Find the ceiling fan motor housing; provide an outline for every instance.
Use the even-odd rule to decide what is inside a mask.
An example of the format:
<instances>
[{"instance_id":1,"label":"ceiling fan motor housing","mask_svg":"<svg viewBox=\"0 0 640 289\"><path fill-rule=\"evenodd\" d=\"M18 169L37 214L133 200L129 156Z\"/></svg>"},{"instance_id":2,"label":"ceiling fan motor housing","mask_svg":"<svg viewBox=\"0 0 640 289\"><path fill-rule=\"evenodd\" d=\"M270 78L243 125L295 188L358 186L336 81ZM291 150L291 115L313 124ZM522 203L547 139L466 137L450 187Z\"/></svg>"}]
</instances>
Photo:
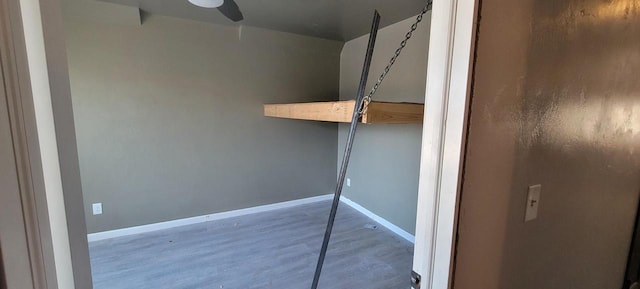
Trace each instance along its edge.
<instances>
[{"instance_id":1,"label":"ceiling fan motor housing","mask_svg":"<svg viewBox=\"0 0 640 289\"><path fill-rule=\"evenodd\" d=\"M190 3L197 6L205 8L217 8L223 5L224 4L224 0L189 0Z\"/></svg>"}]
</instances>

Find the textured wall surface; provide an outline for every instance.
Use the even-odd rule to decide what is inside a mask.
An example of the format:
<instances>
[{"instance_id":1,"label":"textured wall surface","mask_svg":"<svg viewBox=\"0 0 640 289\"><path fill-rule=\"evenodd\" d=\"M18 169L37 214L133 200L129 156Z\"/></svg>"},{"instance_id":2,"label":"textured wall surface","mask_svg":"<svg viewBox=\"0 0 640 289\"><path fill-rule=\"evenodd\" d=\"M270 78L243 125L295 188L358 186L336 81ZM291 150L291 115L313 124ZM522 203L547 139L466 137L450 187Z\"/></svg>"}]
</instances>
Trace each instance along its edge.
<instances>
[{"instance_id":1,"label":"textured wall surface","mask_svg":"<svg viewBox=\"0 0 640 289\"><path fill-rule=\"evenodd\" d=\"M200 23L153 15L140 26L136 9L91 1L68 0L65 8L73 103L76 122L82 179L89 232L97 232L291 200L330 193L335 183L337 124L263 118L262 104L299 101L334 100L338 98L339 58L343 43L253 28L238 28ZM92 216L90 206L96 202L103 202L104 215Z\"/></svg>"},{"instance_id":2,"label":"textured wall surface","mask_svg":"<svg viewBox=\"0 0 640 289\"><path fill-rule=\"evenodd\" d=\"M347 177L351 179L351 187L345 187L344 195L367 209L384 218L408 232L413 233L415 229L422 125L392 125L376 124L359 126L355 142ZM426 81L427 55L429 42L430 14L427 14L385 81L374 98L381 101L411 102L424 103ZM355 99L369 36L364 36L348 42L344 46L341 59L340 92L340 99ZM384 28L379 31L369 78L369 88L374 84L415 19L414 17ZM339 130L338 160L341 160L349 128L348 124L341 124Z\"/></svg>"},{"instance_id":3,"label":"textured wall surface","mask_svg":"<svg viewBox=\"0 0 640 289\"><path fill-rule=\"evenodd\" d=\"M640 2L632 0L505 1L501 0L486 0L482 3L468 148L461 203L459 237L454 288L559 289L574 288L621 289L640 191L640 61ZM543 184L538 219L524 223L527 186Z\"/></svg>"}]
</instances>

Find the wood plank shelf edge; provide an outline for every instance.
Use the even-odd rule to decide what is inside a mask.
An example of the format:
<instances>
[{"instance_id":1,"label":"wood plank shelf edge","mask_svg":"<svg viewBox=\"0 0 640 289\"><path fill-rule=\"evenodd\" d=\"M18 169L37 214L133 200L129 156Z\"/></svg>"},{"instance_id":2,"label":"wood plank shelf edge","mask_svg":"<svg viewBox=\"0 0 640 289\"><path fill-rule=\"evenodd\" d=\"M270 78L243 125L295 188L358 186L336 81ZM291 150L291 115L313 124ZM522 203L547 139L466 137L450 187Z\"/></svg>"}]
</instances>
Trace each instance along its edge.
<instances>
[{"instance_id":1,"label":"wood plank shelf edge","mask_svg":"<svg viewBox=\"0 0 640 289\"><path fill-rule=\"evenodd\" d=\"M330 122L339 122L346 123L350 122L355 105L355 100L348 100L346 101L314 102L308 103L272 104L264 104L264 115L269 117ZM422 124L424 112L424 105L416 103L408 103L386 102L373 101L361 118L361 122L367 124Z\"/></svg>"}]
</instances>

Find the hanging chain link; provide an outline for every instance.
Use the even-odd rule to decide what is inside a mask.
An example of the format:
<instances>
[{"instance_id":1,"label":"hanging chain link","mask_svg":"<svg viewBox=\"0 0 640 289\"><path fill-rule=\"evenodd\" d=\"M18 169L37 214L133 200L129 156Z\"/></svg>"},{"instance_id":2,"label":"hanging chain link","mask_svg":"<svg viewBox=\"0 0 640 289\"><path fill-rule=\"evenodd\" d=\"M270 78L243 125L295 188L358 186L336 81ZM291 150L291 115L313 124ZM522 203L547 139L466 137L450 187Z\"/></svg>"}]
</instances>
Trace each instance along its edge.
<instances>
[{"instance_id":1,"label":"hanging chain link","mask_svg":"<svg viewBox=\"0 0 640 289\"><path fill-rule=\"evenodd\" d=\"M366 111L370 102L371 102L373 97L383 82L398 58L418 27L418 24L422 22L424 16L428 11L432 9L433 0L429 0L426 6L422 9L421 13L417 16L416 20L411 26L410 31L405 34L405 39L400 42L400 46L397 49L375 84L367 95L363 99L360 105L359 114L363 115Z\"/></svg>"}]
</instances>

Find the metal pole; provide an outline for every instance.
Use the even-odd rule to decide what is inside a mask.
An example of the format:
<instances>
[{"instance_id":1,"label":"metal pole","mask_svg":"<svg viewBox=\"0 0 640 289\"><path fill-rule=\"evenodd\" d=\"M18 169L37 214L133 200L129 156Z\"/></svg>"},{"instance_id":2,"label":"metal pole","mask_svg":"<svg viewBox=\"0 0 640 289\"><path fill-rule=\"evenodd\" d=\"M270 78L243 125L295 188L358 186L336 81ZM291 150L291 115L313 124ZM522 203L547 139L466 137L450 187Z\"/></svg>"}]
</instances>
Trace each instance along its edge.
<instances>
[{"instance_id":1,"label":"metal pole","mask_svg":"<svg viewBox=\"0 0 640 289\"><path fill-rule=\"evenodd\" d=\"M338 179L334 196L331 210L322 245L311 289L317 289L324 261L327 251L342 191L356 131L360 116L360 106L364 98L369 71L380 21L380 14L375 11L367 50L357 95L352 119L343 157L341 168Z\"/></svg>"}]
</instances>

